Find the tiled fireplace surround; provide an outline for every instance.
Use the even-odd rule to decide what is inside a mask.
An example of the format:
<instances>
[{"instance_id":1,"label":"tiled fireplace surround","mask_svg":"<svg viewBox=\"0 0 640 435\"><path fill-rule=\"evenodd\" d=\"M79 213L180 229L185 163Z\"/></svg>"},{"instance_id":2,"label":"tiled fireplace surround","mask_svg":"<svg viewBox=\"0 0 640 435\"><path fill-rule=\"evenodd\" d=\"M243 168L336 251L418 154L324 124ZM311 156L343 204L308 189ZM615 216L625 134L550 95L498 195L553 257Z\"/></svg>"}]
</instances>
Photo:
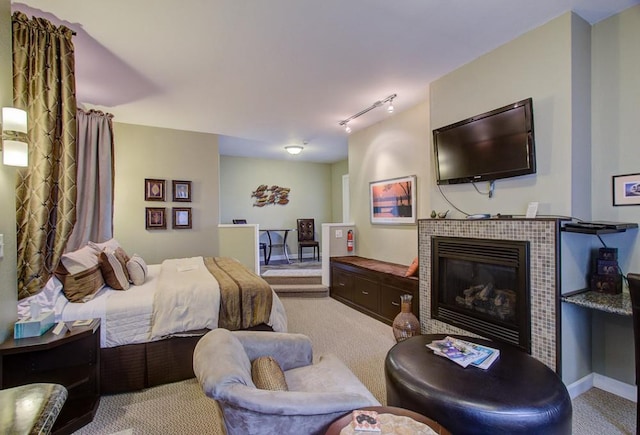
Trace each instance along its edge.
<instances>
[{"instance_id":1,"label":"tiled fireplace surround","mask_svg":"<svg viewBox=\"0 0 640 435\"><path fill-rule=\"evenodd\" d=\"M531 316L531 354L553 370L558 371L557 333L559 325L559 310L557 269L558 241L558 219L485 219L481 220L429 219L419 220L418 227L420 311L420 322L423 333L443 333L447 334L476 335L469 332L431 318L431 236L464 237L469 238L529 241Z\"/></svg>"}]
</instances>

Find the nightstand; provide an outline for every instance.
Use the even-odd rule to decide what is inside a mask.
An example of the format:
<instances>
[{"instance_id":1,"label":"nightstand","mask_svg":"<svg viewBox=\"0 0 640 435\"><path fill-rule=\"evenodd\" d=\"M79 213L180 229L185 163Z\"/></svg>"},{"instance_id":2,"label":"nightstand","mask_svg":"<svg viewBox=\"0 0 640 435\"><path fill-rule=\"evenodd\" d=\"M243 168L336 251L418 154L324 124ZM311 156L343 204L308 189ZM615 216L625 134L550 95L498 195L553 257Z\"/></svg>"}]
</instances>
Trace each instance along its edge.
<instances>
[{"instance_id":1,"label":"nightstand","mask_svg":"<svg viewBox=\"0 0 640 435\"><path fill-rule=\"evenodd\" d=\"M63 385L68 391L68 397L57 419L52 432L56 434L67 434L75 431L93 420L100 401L100 319L93 319L90 325L73 327L71 322L67 322L67 330L64 334L56 335L51 330L41 336L19 339L9 339L0 345L0 388L3 389L33 383L55 383Z\"/></svg>"}]
</instances>

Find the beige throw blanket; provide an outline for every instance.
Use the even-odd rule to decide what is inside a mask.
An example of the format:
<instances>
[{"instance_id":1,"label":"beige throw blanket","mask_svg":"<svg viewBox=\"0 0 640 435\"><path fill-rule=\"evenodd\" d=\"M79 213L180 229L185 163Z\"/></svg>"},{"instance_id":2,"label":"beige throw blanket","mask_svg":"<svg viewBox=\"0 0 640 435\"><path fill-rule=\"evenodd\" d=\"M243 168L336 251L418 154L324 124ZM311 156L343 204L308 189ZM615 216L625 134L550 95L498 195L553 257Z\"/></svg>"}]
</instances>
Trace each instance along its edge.
<instances>
[{"instance_id":1,"label":"beige throw blanket","mask_svg":"<svg viewBox=\"0 0 640 435\"><path fill-rule=\"evenodd\" d=\"M222 257L192 257L194 258L172 259L163 261L154 300L151 336L153 340L162 338L175 333L220 327L231 330L244 329L263 323L269 324L273 301L273 292L268 283L234 259Z\"/></svg>"},{"instance_id":2,"label":"beige throw blanket","mask_svg":"<svg viewBox=\"0 0 640 435\"><path fill-rule=\"evenodd\" d=\"M269 324L273 300L273 293L269 284L236 260L225 257L206 257L204 261L207 268L215 278L219 284L221 295L221 300L219 314L219 327L231 330L244 329L264 323Z\"/></svg>"}]
</instances>

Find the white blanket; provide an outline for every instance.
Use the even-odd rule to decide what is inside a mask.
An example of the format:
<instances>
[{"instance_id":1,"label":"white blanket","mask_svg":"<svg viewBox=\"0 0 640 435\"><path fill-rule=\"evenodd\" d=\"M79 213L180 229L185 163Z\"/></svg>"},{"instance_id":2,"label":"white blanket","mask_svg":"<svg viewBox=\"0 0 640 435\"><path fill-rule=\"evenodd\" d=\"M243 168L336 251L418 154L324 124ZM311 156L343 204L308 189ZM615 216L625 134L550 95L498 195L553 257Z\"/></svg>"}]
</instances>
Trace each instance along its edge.
<instances>
[{"instance_id":1,"label":"white blanket","mask_svg":"<svg viewBox=\"0 0 640 435\"><path fill-rule=\"evenodd\" d=\"M204 263L203 257L194 257L190 258L172 259L163 261L157 285L153 306L153 318L151 334L152 340L161 338L177 332L189 331L207 328L214 329L218 326L220 299L220 289L217 281L208 270Z\"/></svg>"}]
</instances>

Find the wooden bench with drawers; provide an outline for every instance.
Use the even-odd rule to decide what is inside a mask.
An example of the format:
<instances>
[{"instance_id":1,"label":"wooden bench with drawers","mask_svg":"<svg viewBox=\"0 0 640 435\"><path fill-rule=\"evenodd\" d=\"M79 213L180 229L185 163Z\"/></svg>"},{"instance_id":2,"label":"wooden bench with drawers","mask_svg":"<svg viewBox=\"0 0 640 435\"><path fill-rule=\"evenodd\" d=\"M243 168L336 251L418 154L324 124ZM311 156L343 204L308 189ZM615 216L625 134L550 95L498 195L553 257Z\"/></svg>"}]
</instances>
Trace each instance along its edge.
<instances>
[{"instance_id":1,"label":"wooden bench with drawers","mask_svg":"<svg viewBox=\"0 0 640 435\"><path fill-rule=\"evenodd\" d=\"M416 276L406 277L405 274L409 266L356 256L330 257L330 267L331 277L330 296L339 301L351 307L383 322L391 325L393 320L400 311L400 295L407 293L412 294L412 311L419 319L419 281Z\"/></svg>"}]
</instances>

